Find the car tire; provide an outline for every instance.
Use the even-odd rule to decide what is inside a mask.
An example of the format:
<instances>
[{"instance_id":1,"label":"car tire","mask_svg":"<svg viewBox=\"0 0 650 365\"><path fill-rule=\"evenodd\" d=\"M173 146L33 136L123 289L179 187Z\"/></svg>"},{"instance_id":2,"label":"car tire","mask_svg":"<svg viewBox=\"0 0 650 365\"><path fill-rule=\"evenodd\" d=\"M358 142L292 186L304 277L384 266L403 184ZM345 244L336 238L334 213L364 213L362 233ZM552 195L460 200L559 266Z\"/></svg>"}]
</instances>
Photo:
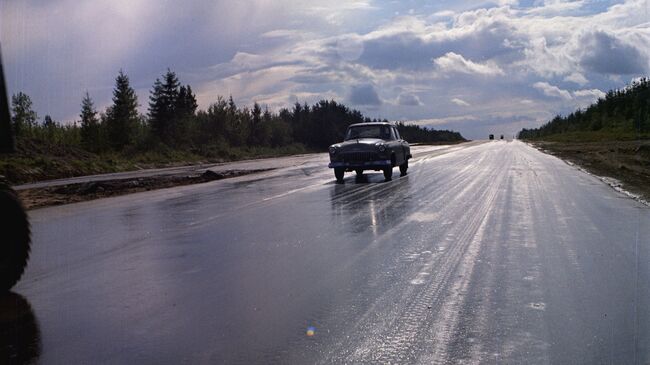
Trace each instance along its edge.
<instances>
[{"instance_id":1,"label":"car tire","mask_svg":"<svg viewBox=\"0 0 650 365\"><path fill-rule=\"evenodd\" d=\"M343 182L344 175L345 171L343 168L334 168L334 172L337 182Z\"/></svg>"},{"instance_id":2,"label":"car tire","mask_svg":"<svg viewBox=\"0 0 650 365\"><path fill-rule=\"evenodd\" d=\"M27 264L30 250L30 228L26 212L16 194L9 186L0 182L0 229L3 239L0 245L0 293L6 292L12 288L21 277Z\"/></svg>"},{"instance_id":3,"label":"car tire","mask_svg":"<svg viewBox=\"0 0 650 365\"><path fill-rule=\"evenodd\" d=\"M406 160L403 164L399 166L401 176L405 176L407 174L408 166L408 160Z\"/></svg>"},{"instance_id":4,"label":"car tire","mask_svg":"<svg viewBox=\"0 0 650 365\"><path fill-rule=\"evenodd\" d=\"M384 168L383 171L384 176L386 181L388 181L392 180L393 168L391 167L389 168Z\"/></svg>"},{"instance_id":5,"label":"car tire","mask_svg":"<svg viewBox=\"0 0 650 365\"><path fill-rule=\"evenodd\" d=\"M0 358L8 364L24 364L37 363L41 354L41 337L38 323L33 310L29 302L23 296L10 292L0 296Z\"/></svg>"},{"instance_id":6,"label":"car tire","mask_svg":"<svg viewBox=\"0 0 650 365\"><path fill-rule=\"evenodd\" d=\"M360 169L356 169L355 171L357 175L357 176L361 176L363 175L363 171L365 170Z\"/></svg>"}]
</instances>

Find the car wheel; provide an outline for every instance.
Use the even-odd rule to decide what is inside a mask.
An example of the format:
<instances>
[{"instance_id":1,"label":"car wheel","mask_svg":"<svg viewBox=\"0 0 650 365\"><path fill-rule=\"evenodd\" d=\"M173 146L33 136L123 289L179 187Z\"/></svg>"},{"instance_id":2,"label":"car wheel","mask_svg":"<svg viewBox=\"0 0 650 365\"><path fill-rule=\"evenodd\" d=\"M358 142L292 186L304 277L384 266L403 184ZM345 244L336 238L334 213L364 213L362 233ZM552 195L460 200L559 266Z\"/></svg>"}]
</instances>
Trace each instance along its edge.
<instances>
[{"instance_id":1,"label":"car wheel","mask_svg":"<svg viewBox=\"0 0 650 365\"><path fill-rule=\"evenodd\" d=\"M405 176L407 174L408 166L408 160L406 160L403 164L399 166L401 176Z\"/></svg>"},{"instance_id":2,"label":"car wheel","mask_svg":"<svg viewBox=\"0 0 650 365\"><path fill-rule=\"evenodd\" d=\"M15 293L4 293L0 298L0 358L5 360L7 364L20 364L37 363L41 353L41 338L38 324L32 308L28 301L20 295Z\"/></svg>"},{"instance_id":3,"label":"car wheel","mask_svg":"<svg viewBox=\"0 0 650 365\"><path fill-rule=\"evenodd\" d=\"M392 178L393 170L392 166L391 168L387 168L383 169L384 176L386 181L390 181Z\"/></svg>"},{"instance_id":4,"label":"car wheel","mask_svg":"<svg viewBox=\"0 0 650 365\"><path fill-rule=\"evenodd\" d=\"M0 229L3 239L0 245L0 292L4 292L10 290L22 276L28 260L30 247L30 228L26 213L23 207L15 193L10 187L0 182Z\"/></svg>"},{"instance_id":5,"label":"car wheel","mask_svg":"<svg viewBox=\"0 0 650 365\"><path fill-rule=\"evenodd\" d=\"M342 182L344 177L345 170L342 168L335 168L334 171L336 179L338 182Z\"/></svg>"},{"instance_id":6,"label":"car wheel","mask_svg":"<svg viewBox=\"0 0 650 365\"><path fill-rule=\"evenodd\" d=\"M364 175L363 174L363 170L361 169L356 169L355 171L358 176Z\"/></svg>"}]
</instances>

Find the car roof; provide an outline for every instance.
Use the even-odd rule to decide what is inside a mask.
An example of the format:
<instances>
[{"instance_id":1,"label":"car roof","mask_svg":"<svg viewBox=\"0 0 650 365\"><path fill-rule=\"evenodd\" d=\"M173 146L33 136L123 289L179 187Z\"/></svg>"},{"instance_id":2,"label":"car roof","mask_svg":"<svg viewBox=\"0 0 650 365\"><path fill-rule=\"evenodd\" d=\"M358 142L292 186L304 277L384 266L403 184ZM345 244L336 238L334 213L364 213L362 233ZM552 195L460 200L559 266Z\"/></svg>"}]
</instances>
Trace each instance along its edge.
<instances>
[{"instance_id":1,"label":"car roof","mask_svg":"<svg viewBox=\"0 0 650 365\"><path fill-rule=\"evenodd\" d=\"M352 124L348 127L362 126L366 126L381 125L390 126L394 126L394 124L386 122L370 122L368 123L358 123Z\"/></svg>"}]
</instances>

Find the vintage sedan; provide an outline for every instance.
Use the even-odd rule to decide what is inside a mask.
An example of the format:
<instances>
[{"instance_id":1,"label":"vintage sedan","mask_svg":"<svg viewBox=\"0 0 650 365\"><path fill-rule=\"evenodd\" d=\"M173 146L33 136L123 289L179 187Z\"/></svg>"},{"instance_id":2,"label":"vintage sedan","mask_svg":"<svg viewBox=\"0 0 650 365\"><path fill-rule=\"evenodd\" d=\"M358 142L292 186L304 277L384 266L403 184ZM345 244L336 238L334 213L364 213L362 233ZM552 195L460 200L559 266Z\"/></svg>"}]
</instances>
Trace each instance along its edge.
<instances>
[{"instance_id":1,"label":"vintage sedan","mask_svg":"<svg viewBox=\"0 0 650 365\"><path fill-rule=\"evenodd\" d=\"M412 157L409 144L401 138L395 124L383 122L379 123L362 123L349 125L344 142L335 144L329 147L330 161L329 167L334 169L335 176L338 182L343 181L345 171L355 171L359 177L365 170L383 171L386 181L391 180L394 166L399 166L402 177L407 173L408 165L408 160Z\"/></svg>"}]
</instances>

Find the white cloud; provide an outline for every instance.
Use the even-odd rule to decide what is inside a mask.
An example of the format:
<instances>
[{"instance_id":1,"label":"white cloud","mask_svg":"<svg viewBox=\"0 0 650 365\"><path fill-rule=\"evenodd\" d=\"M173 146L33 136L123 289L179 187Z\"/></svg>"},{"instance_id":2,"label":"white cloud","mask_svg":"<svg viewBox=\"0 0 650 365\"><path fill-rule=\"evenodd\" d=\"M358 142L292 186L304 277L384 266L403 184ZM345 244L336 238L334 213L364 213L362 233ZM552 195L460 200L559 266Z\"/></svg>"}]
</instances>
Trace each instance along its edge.
<instances>
[{"instance_id":1,"label":"white cloud","mask_svg":"<svg viewBox=\"0 0 650 365\"><path fill-rule=\"evenodd\" d=\"M518 6L519 4L519 0L496 0L496 4L499 6Z\"/></svg>"},{"instance_id":2,"label":"white cloud","mask_svg":"<svg viewBox=\"0 0 650 365\"><path fill-rule=\"evenodd\" d=\"M576 72L574 72L564 78L564 81L572 82L582 86L588 83L588 81L582 73Z\"/></svg>"},{"instance_id":3,"label":"white cloud","mask_svg":"<svg viewBox=\"0 0 650 365\"><path fill-rule=\"evenodd\" d=\"M399 105L410 106L419 106L423 105L418 96L410 93L403 93L399 95L397 102Z\"/></svg>"},{"instance_id":4,"label":"white cloud","mask_svg":"<svg viewBox=\"0 0 650 365\"><path fill-rule=\"evenodd\" d=\"M544 95L551 97L556 97L565 99L569 101L572 97L570 92L566 90L561 89L558 87L550 84L546 82L537 82L532 86L536 89L542 91Z\"/></svg>"},{"instance_id":5,"label":"white cloud","mask_svg":"<svg viewBox=\"0 0 650 365\"><path fill-rule=\"evenodd\" d=\"M449 17L453 17L456 13L454 11L448 10L443 10L434 13L433 16L438 17L445 18Z\"/></svg>"},{"instance_id":6,"label":"white cloud","mask_svg":"<svg viewBox=\"0 0 650 365\"><path fill-rule=\"evenodd\" d=\"M540 6L534 8L528 11L530 14L543 15L547 16L560 15L564 13L569 12L579 9L586 5L586 1L582 0L546 0L536 3L541 3Z\"/></svg>"},{"instance_id":7,"label":"white cloud","mask_svg":"<svg viewBox=\"0 0 650 365\"><path fill-rule=\"evenodd\" d=\"M469 106L471 105L467 102L459 98L453 98L452 97L451 102L459 106Z\"/></svg>"},{"instance_id":8,"label":"white cloud","mask_svg":"<svg viewBox=\"0 0 650 365\"><path fill-rule=\"evenodd\" d=\"M297 30L291 29L276 29L274 30L268 31L261 34L260 37L265 38L300 38L303 33Z\"/></svg>"},{"instance_id":9,"label":"white cloud","mask_svg":"<svg viewBox=\"0 0 650 365\"><path fill-rule=\"evenodd\" d=\"M495 64L484 64L476 63L466 59L461 55L452 52L448 52L443 56L435 59L433 62L441 74L457 73L474 74L486 76L490 76L503 75L503 71Z\"/></svg>"},{"instance_id":10,"label":"white cloud","mask_svg":"<svg viewBox=\"0 0 650 365\"><path fill-rule=\"evenodd\" d=\"M579 97L584 97L592 100L596 100L599 98L604 98L606 95L606 93L598 89L586 89L584 90L578 90L573 93L574 96Z\"/></svg>"},{"instance_id":11,"label":"white cloud","mask_svg":"<svg viewBox=\"0 0 650 365\"><path fill-rule=\"evenodd\" d=\"M354 16L354 11L361 11L376 10L377 8L373 6L371 1L363 0L331 0L329 1L322 1L314 2L314 5L307 7L307 13L311 15L324 16L325 19L332 24L339 25Z\"/></svg>"},{"instance_id":12,"label":"white cloud","mask_svg":"<svg viewBox=\"0 0 650 365\"><path fill-rule=\"evenodd\" d=\"M473 115L462 115L460 116L452 116L441 118L434 118L414 120L409 121L409 122L420 125L427 126L436 126L446 124L450 124L462 122L474 122L479 120L479 118Z\"/></svg>"}]
</instances>

